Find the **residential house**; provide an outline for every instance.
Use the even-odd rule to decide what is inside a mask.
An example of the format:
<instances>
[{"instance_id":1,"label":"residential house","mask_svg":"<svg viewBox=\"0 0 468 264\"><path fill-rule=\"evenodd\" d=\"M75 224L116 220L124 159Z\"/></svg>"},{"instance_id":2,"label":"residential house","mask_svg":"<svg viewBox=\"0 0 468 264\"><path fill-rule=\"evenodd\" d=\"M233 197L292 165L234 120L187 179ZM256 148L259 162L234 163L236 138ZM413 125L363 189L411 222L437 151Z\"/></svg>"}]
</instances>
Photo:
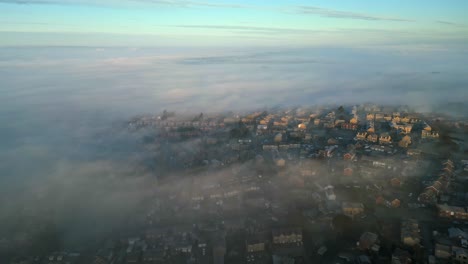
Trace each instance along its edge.
<instances>
[{"instance_id":1,"label":"residential house","mask_svg":"<svg viewBox=\"0 0 468 264\"><path fill-rule=\"evenodd\" d=\"M364 206L362 203L348 202L343 202L342 205L342 213L352 218L356 217L358 215L362 214L364 211Z\"/></svg>"},{"instance_id":2,"label":"residential house","mask_svg":"<svg viewBox=\"0 0 468 264\"><path fill-rule=\"evenodd\" d=\"M439 138L439 133L435 131L432 131L422 130L421 135L422 138L425 139L435 139Z\"/></svg>"},{"instance_id":3,"label":"residential house","mask_svg":"<svg viewBox=\"0 0 468 264\"><path fill-rule=\"evenodd\" d=\"M394 187L400 187L401 185L401 180L398 178L392 178L390 181L391 186Z\"/></svg>"},{"instance_id":4,"label":"residential house","mask_svg":"<svg viewBox=\"0 0 468 264\"><path fill-rule=\"evenodd\" d=\"M336 196L334 192L334 187L330 185L329 185L324 188L325 192L325 193L327 200L332 201L336 200Z\"/></svg>"},{"instance_id":5,"label":"residential house","mask_svg":"<svg viewBox=\"0 0 468 264\"><path fill-rule=\"evenodd\" d=\"M281 151L285 151L289 149L291 147L287 144L282 144L278 146L278 149Z\"/></svg>"},{"instance_id":6,"label":"residential house","mask_svg":"<svg viewBox=\"0 0 468 264\"><path fill-rule=\"evenodd\" d=\"M410 122L410 118L406 116L405 117L401 117L400 120L400 122L405 123L409 123Z\"/></svg>"},{"instance_id":7,"label":"residential house","mask_svg":"<svg viewBox=\"0 0 468 264\"><path fill-rule=\"evenodd\" d=\"M300 130L304 130L307 129L307 124L309 123L302 123L298 125L298 129Z\"/></svg>"},{"instance_id":8,"label":"residential house","mask_svg":"<svg viewBox=\"0 0 468 264\"><path fill-rule=\"evenodd\" d=\"M456 246L452 246L452 259L456 262L454 263L464 264L468 264L468 250L464 248Z\"/></svg>"},{"instance_id":9,"label":"residential house","mask_svg":"<svg viewBox=\"0 0 468 264\"><path fill-rule=\"evenodd\" d=\"M391 206L394 208L396 208L400 207L401 201L399 199L395 199L391 202Z\"/></svg>"},{"instance_id":10,"label":"residential house","mask_svg":"<svg viewBox=\"0 0 468 264\"><path fill-rule=\"evenodd\" d=\"M356 158L356 154L353 152L348 152L343 155L343 159L347 161L351 161L354 160L355 156Z\"/></svg>"},{"instance_id":11,"label":"residential house","mask_svg":"<svg viewBox=\"0 0 468 264\"><path fill-rule=\"evenodd\" d=\"M424 202L431 203L435 202L440 194L446 190L450 183L453 172L454 166L452 161L448 160L442 163L443 166L441 174L440 174L438 179L430 186L426 188L424 192L420 194L419 199L420 201Z\"/></svg>"},{"instance_id":12,"label":"residential house","mask_svg":"<svg viewBox=\"0 0 468 264\"><path fill-rule=\"evenodd\" d=\"M393 253L392 256L392 260L391 264L411 264L412 262L411 258L411 254L407 251L400 248L396 248Z\"/></svg>"},{"instance_id":13,"label":"residential house","mask_svg":"<svg viewBox=\"0 0 468 264\"><path fill-rule=\"evenodd\" d=\"M258 252L262 252L266 250L266 242L264 239L260 239L255 237L256 238L248 238L246 241L246 251L249 253Z\"/></svg>"},{"instance_id":14,"label":"residential house","mask_svg":"<svg viewBox=\"0 0 468 264\"><path fill-rule=\"evenodd\" d=\"M332 146L326 146L325 149L325 156L328 157L333 157L335 152L338 148L337 144Z\"/></svg>"},{"instance_id":15,"label":"residential house","mask_svg":"<svg viewBox=\"0 0 468 264\"><path fill-rule=\"evenodd\" d=\"M335 120L335 126L339 126L337 125L341 126L341 124L345 123L345 120L341 119L337 119L339 120Z\"/></svg>"},{"instance_id":16,"label":"residential house","mask_svg":"<svg viewBox=\"0 0 468 264\"><path fill-rule=\"evenodd\" d=\"M258 233L254 234L250 234L247 236L246 243L246 257L247 263L253 263L257 264L264 263L269 263L270 261L270 257L267 251L267 247L268 241L265 235Z\"/></svg>"},{"instance_id":17,"label":"residential house","mask_svg":"<svg viewBox=\"0 0 468 264\"><path fill-rule=\"evenodd\" d=\"M387 201L386 201L384 197L380 196L379 195L376 199L375 203L378 205L384 205L389 202Z\"/></svg>"},{"instance_id":18,"label":"residential house","mask_svg":"<svg viewBox=\"0 0 468 264\"><path fill-rule=\"evenodd\" d=\"M404 245L412 247L420 244L421 240L421 236L418 221L414 219L406 219L408 220L403 220L401 224L401 241Z\"/></svg>"},{"instance_id":19,"label":"residential house","mask_svg":"<svg viewBox=\"0 0 468 264\"><path fill-rule=\"evenodd\" d=\"M376 143L378 142L378 138L377 134L369 134L366 139L367 139L368 142Z\"/></svg>"},{"instance_id":20,"label":"residential house","mask_svg":"<svg viewBox=\"0 0 468 264\"><path fill-rule=\"evenodd\" d=\"M257 130L262 131L263 129L263 131L268 129L268 125L264 124L260 124L258 125L257 126Z\"/></svg>"},{"instance_id":21,"label":"residential house","mask_svg":"<svg viewBox=\"0 0 468 264\"><path fill-rule=\"evenodd\" d=\"M302 245L303 242L302 231L300 228L284 228L280 229L273 229L272 232L273 244L276 245L286 245L290 244L295 245Z\"/></svg>"},{"instance_id":22,"label":"residential house","mask_svg":"<svg viewBox=\"0 0 468 264\"><path fill-rule=\"evenodd\" d=\"M347 130L353 130L353 131L357 130L358 126L357 124L353 123L342 123L341 126L342 129Z\"/></svg>"},{"instance_id":23,"label":"residential house","mask_svg":"<svg viewBox=\"0 0 468 264\"><path fill-rule=\"evenodd\" d=\"M366 140L367 136L367 132L358 132L356 136L356 139L359 140Z\"/></svg>"},{"instance_id":24,"label":"residential house","mask_svg":"<svg viewBox=\"0 0 468 264\"><path fill-rule=\"evenodd\" d=\"M411 133L413 126L412 124L402 124L397 122L393 122L392 120L391 126L396 130L399 131L404 134L408 134Z\"/></svg>"},{"instance_id":25,"label":"residential house","mask_svg":"<svg viewBox=\"0 0 468 264\"><path fill-rule=\"evenodd\" d=\"M95 256L93 260L92 264L107 264L109 263L107 259L104 257L99 256ZM34 262L12 262L12 264L31 264Z\"/></svg>"},{"instance_id":26,"label":"residential house","mask_svg":"<svg viewBox=\"0 0 468 264\"><path fill-rule=\"evenodd\" d=\"M360 264L371 264L372 262L370 258L368 257L370 256L365 255L361 255L357 257L356 256L355 263Z\"/></svg>"},{"instance_id":27,"label":"residential house","mask_svg":"<svg viewBox=\"0 0 468 264\"><path fill-rule=\"evenodd\" d=\"M442 177L435 181L434 181L432 185L425 188L424 192L423 192L419 195L418 200L425 203L435 203L437 200L439 196L445 189L447 184Z\"/></svg>"},{"instance_id":28,"label":"residential house","mask_svg":"<svg viewBox=\"0 0 468 264\"><path fill-rule=\"evenodd\" d=\"M392 159L386 158L382 158L371 156L362 156L361 160L362 164L366 164L374 166L372 167L387 169L392 170L396 170L398 166L398 164Z\"/></svg>"},{"instance_id":29,"label":"residential house","mask_svg":"<svg viewBox=\"0 0 468 264\"><path fill-rule=\"evenodd\" d=\"M400 123L401 122L401 118L398 116L394 116L392 120L392 123Z\"/></svg>"},{"instance_id":30,"label":"residential house","mask_svg":"<svg viewBox=\"0 0 468 264\"><path fill-rule=\"evenodd\" d=\"M435 251L434 253L437 258L444 259L449 259L452 255L451 249L449 245L445 245L437 243L435 247Z\"/></svg>"},{"instance_id":31,"label":"residential house","mask_svg":"<svg viewBox=\"0 0 468 264\"><path fill-rule=\"evenodd\" d=\"M379 143L382 144L390 144L392 143L392 139L391 136L387 133L382 133L379 138Z\"/></svg>"},{"instance_id":32,"label":"residential house","mask_svg":"<svg viewBox=\"0 0 468 264\"><path fill-rule=\"evenodd\" d=\"M262 146L263 150L278 150L278 146L276 145L264 145Z\"/></svg>"},{"instance_id":33,"label":"residential house","mask_svg":"<svg viewBox=\"0 0 468 264\"><path fill-rule=\"evenodd\" d=\"M449 238L453 239L458 240L468 239L468 233L464 231L459 228L452 227L448 229Z\"/></svg>"},{"instance_id":34,"label":"residential house","mask_svg":"<svg viewBox=\"0 0 468 264\"><path fill-rule=\"evenodd\" d=\"M209 257L208 250L208 244L204 239L200 239L200 237L197 242L195 247L193 249L193 255L195 259L195 263L200 264L205 263L209 263L210 255Z\"/></svg>"},{"instance_id":35,"label":"residential house","mask_svg":"<svg viewBox=\"0 0 468 264\"><path fill-rule=\"evenodd\" d=\"M415 117L410 117L410 119L409 123L414 124L420 123L423 121L419 118Z\"/></svg>"},{"instance_id":36,"label":"residential house","mask_svg":"<svg viewBox=\"0 0 468 264\"><path fill-rule=\"evenodd\" d=\"M299 228L281 228L277 229L272 229L272 235L273 243L272 245L274 262L276 257L282 259L285 257L289 258L293 258L298 256L302 256L304 254L303 241L302 230ZM278 263L283 263L282 261Z\"/></svg>"},{"instance_id":37,"label":"residential house","mask_svg":"<svg viewBox=\"0 0 468 264\"><path fill-rule=\"evenodd\" d=\"M466 209L467 208L462 207L445 205L441 204L438 204L437 207L439 216L445 218L450 218L460 220L468 220L468 213Z\"/></svg>"},{"instance_id":38,"label":"residential house","mask_svg":"<svg viewBox=\"0 0 468 264\"><path fill-rule=\"evenodd\" d=\"M275 159L275 164L279 167L283 167L287 164L286 163L285 159L281 158L277 159Z\"/></svg>"},{"instance_id":39,"label":"residential house","mask_svg":"<svg viewBox=\"0 0 468 264\"><path fill-rule=\"evenodd\" d=\"M384 120L384 114L382 113L376 113L375 116L375 120L377 121Z\"/></svg>"},{"instance_id":40,"label":"residential house","mask_svg":"<svg viewBox=\"0 0 468 264\"><path fill-rule=\"evenodd\" d=\"M377 252L379 247L377 244L378 242L378 235L374 233L370 232L364 232L360 237L358 244L358 245L361 250L373 250L377 249Z\"/></svg>"},{"instance_id":41,"label":"residential house","mask_svg":"<svg viewBox=\"0 0 468 264\"><path fill-rule=\"evenodd\" d=\"M364 177L368 179L371 179L379 175L379 170L376 168L368 166L361 166L360 170L360 174Z\"/></svg>"},{"instance_id":42,"label":"residential house","mask_svg":"<svg viewBox=\"0 0 468 264\"><path fill-rule=\"evenodd\" d=\"M432 129L432 127L425 122L423 122L423 129L427 131L431 131Z\"/></svg>"},{"instance_id":43,"label":"residential house","mask_svg":"<svg viewBox=\"0 0 468 264\"><path fill-rule=\"evenodd\" d=\"M435 203L437 200L438 196L441 191L443 186L441 182L439 181L435 181L432 185L428 187L419 195L418 200L425 203Z\"/></svg>"},{"instance_id":44,"label":"residential house","mask_svg":"<svg viewBox=\"0 0 468 264\"><path fill-rule=\"evenodd\" d=\"M375 133L376 130L375 129L373 121L372 123L368 123L367 130L366 129L367 133L371 134Z\"/></svg>"},{"instance_id":45,"label":"residential house","mask_svg":"<svg viewBox=\"0 0 468 264\"><path fill-rule=\"evenodd\" d=\"M392 116L387 114L385 114L383 118L384 118L385 121L390 122L392 120Z\"/></svg>"}]
</instances>

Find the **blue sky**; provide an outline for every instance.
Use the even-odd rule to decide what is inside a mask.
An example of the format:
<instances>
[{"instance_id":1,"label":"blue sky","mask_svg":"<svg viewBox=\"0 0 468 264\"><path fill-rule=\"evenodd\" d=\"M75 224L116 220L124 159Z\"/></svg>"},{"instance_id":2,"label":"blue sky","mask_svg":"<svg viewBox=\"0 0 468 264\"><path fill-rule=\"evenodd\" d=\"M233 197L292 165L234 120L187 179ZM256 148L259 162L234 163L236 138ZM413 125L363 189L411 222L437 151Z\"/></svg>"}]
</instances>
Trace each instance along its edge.
<instances>
[{"instance_id":1,"label":"blue sky","mask_svg":"<svg viewBox=\"0 0 468 264\"><path fill-rule=\"evenodd\" d=\"M354 1L305 1L225 0L219 1L203 0L18 0L0 0L0 46L54 45L89 46L222 46L238 45L259 46L288 46L327 45L339 43L345 45L382 45L386 44L441 45L464 44L468 37L467 1L458 0L372 1L368 0Z\"/></svg>"}]
</instances>

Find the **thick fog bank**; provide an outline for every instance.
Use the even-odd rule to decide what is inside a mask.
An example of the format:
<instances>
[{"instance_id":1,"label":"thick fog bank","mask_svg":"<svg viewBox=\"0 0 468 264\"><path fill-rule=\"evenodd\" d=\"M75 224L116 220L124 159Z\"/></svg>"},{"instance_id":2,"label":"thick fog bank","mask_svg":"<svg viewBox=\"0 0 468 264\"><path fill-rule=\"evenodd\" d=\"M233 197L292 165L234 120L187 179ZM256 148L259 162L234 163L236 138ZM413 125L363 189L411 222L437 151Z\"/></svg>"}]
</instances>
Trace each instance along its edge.
<instances>
[{"instance_id":1,"label":"thick fog bank","mask_svg":"<svg viewBox=\"0 0 468 264\"><path fill-rule=\"evenodd\" d=\"M424 50L407 53L397 50L351 49L331 48L248 50L207 50L88 48L0 48L0 207L0 236L31 229L43 224L53 226L63 239L70 244L108 232L125 223L128 217L155 190L155 170L148 170L148 158L141 150L141 137L129 133L124 123L133 116L144 113L157 113L165 109L177 112L193 113L253 109L278 105L302 105L369 102L414 105L425 111L432 111L435 105L466 100L468 73L466 67L467 53L445 50Z\"/></svg>"}]
</instances>

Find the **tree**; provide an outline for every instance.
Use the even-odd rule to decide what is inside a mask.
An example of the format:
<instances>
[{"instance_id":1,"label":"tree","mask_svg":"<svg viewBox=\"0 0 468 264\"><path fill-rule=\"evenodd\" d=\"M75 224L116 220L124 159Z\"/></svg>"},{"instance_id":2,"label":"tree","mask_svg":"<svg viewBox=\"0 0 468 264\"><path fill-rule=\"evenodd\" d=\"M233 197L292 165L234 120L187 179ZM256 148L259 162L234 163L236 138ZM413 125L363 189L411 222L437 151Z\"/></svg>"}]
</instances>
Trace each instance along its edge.
<instances>
[{"instance_id":1,"label":"tree","mask_svg":"<svg viewBox=\"0 0 468 264\"><path fill-rule=\"evenodd\" d=\"M238 126L230 130L230 134L231 138L245 138L249 136L250 132L249 130L241 120L239 120L238 125Z\"/></svg>"},{"instance_id":2,"label":"tree","mask_svg":"<svg viewBox=\"0 0 468 264\"><path fill-rule=\"evenodd\" d=\"M346 119L344 118L345 114L345 110L343 106L340 106L340 108L339 106L337 110L338 114L338 118L341 119Z\"/></svg>"},{"instance_id":3,"label":"tree","mask_svg":"<svg viewBox=\"0 0 468 264\"><path fill-rule=\"evenodd\" d=\"M62 244L61 233L58 229L54 223L48 223L41 231L34 236L31 251L32 255L44 255L54 251L58 251L61 250Z\"/></svg>"},{"instance_id":4,"label":"tree","mask_svg":"<svg viewBox=\"0 0 468 264\"><path fill-rule=\"evenodd\" d=\"M163 112L161 118L162 120L166 120L168 116L167 110L163 110Z\"/></svg>"},{"instance_id":5,"label":"tree","mask_svg":"<svg viewBox=\"0 0 468 264\"><path fill-rule=\"evenodd\" d=\"M338 235L345 238L350 237L352 234L352 219L349 217L343 214L338 214L333 218L332 223L333 228Z\"/></svg>"}]
</instances>

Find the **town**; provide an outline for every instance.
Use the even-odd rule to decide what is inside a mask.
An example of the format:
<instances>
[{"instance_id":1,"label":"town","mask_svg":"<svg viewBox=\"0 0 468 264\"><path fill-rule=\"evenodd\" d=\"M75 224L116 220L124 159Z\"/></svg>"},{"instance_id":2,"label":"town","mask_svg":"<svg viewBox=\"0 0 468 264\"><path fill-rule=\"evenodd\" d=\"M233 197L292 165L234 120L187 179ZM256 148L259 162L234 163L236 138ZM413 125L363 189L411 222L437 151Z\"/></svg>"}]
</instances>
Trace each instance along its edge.
<instances>
[{"instance_id":1,"label":"town","mask_svg":"<svg viewBox=\"0 0 468 264\"><path fill-rule=\"evenodd\" d=\"M151 157L148 167L153 168L157 184L151 197L145 203L144 209L131 216L125 231L111 235L96 248L79 251L61 249L34 256L16 256L11 263L18 264L86 264L227 263L435 263L468 263L468 149L465 138L468 133L468 119L456 118L436 113L420 113L407 106L381 106L373 104L348 106L275 108L244 113L200 114L186 115L165 111L160 114L135 117L127 123L125 129L141 136L142 149Z\"/></svg>"}]
</instances>

